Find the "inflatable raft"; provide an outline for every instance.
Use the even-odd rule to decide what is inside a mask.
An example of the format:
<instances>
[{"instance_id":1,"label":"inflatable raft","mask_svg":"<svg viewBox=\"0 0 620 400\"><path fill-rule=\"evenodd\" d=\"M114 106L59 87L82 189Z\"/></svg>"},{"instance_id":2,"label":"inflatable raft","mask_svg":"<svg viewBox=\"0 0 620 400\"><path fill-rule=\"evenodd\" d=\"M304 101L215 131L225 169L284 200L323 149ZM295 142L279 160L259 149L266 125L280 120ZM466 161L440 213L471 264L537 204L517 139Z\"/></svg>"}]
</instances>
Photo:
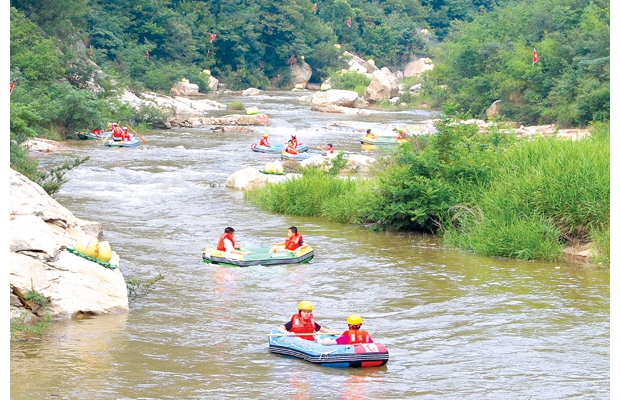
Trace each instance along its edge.
<instances>
[{"instance_id":1,"label":"inflatable raft","mask_svg":"<svg viewBox=\"0 0 620 400\"><path fill-rule=\"evenodd\" d=\"M299 358L314 364L318 364L324 366L346 368L359 368L378 367L387 364L389 357L389 352L381 343L371 343L348 345L325 345L297 337L290 336L269 336L269 352L278 354L291 358ZM332 335L320 335L321 339L329 338L334 339L338 336ZM271 332L272 335L277 335L280 333L275 327Z\"/></svg>"},{"instance_id":2,"label":"inflatable raft","mask_svg":"<svg viewBox=\"0 0 620 400\"><path fill-rule=\"evenodd\" d=\"M88 132L78 132L77 135L79 139L84 140L98 140L107 138L110 134L112 132L109 131L105 132L101 132L100 136L95 134L96 133Z\"/></svg>"},{"instance_id":3,"label":"inflatable raft","mask_svg":"<svg viewBox=\"0 0 620 400\"><path fill-rule=\"evenodd\" d=\"M278 154L276 153L281 153L284 147L284 144L276 144L269 146L262 146L256 143L251 144L251 149L256 152L271 153ZM307 152L309 148L306 144L299 144L297 147L297 151L301 153Z\"/></svg>"},{"instance_id":4,"label":"inflatable raft","mask_svg":"<svg viewBox=\"0 0 620 400\"><path fill-rule=\"evenodd\" d=\"M204 249L203 254L203 260L205 263L216 264L238 267L246 267L256 265L270 266L275 265L303 263L308 263L314 256L314 251L309 245L303 248L299 248L293 252L289 251L283 251L268 253L272 246L262 246L260 247L248 247L243 249L252 252L248 255L227 253L213 248Z\"/></svg>"},{"instance_id":5,"label":"inflatable raft","mask_svg":"<svg viewBox=\"0 0 620 400\"><path fill-rule=\"evenodd\" d=\"M300 161L317 156L322 156L322 153L308 152L300 153L296 155L288 153L287 153L283 151L281 153L281 159L287 161Z\"/></svg>"},{"instance_id":6,"label":"inflatable raft","mask_svg":"<svg viewBox=\"0 0 620 400\"><path fill-rule=\"evenodd\" d=\"M141 141L140 139L136 137L132 137L129 141L116 141L112 139L107 139L104 141L104 145L108 147L135 147L139 145L140 145Z\"/></svg>"},{"instance_id":7,"label":"inflatable raft","mask_svg":"<svg viewBox=\"0 0 620 400\"><path fill-rule=\"evenodd\" d=\"M360 140L362 144L377 145L397 145L406 142L406 139L404 139L396 140L395 138L385 137L370 138L365 136L362 136L358 139Z\"/></svg>"}]
</instances>

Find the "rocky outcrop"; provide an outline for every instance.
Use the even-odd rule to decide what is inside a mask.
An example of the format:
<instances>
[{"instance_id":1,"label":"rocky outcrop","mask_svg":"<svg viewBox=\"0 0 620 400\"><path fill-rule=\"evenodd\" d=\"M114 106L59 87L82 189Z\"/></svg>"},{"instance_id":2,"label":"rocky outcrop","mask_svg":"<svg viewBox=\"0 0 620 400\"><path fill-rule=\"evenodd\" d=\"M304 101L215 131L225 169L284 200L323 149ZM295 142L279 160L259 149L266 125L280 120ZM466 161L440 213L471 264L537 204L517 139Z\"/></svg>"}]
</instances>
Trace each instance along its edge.
<instances>
[{"instance_id":1,"label":"rocky outcrop","mask_svg":"<svg viewBox=\"0 0 620 400\"><path fill-rule=\"evenodd\" d=\"M380 68L376 67L373 60L366 61L354 54L346 51L342 54L351 58L348 60L349 70L352 71L356 71L361 73L372 74Z\"/></svg>"},{"instance_id":2,"label":"rocky outcrop","mask_svg":"<svg viewBox=\"0 0 620 400\"><path fill-rule=\"evenodd\" d=\"M383 68L373 73L371 82L364 93L364 99L370 102L377 102L386 101L398 95L398 82L394 74L392 74L387 68Z\"/></svg>"},{"instance_id":3,"label":"rocky outcrop","mask_svg":"<svg viewBox=\"0 0 620 400\"><path fill-rule=\"evenodd\" d=\"M196 96L205 95L199 92L199 87L197 84L193 84L188 82L178 82L172 87L170 91L171 95L176 96Z\"/></svg>"},{"instance_id":4,"label":"rocky outcrop","mask_svg":"<svg viewBox=\"0 0 620 400\"><path fill-rule=\"evenodd\" d=\"M260 90L255 88L249 88L245 90L242 93L243 96L253 96L260 95Z\"/></svg>"},{"instance_id":5,"label":"rocky outcrop","mask_svg":"<svg viewBox=\"0 0 620 400\"><path fill-rule=\"evenodd\" d=\"M405 67L403 73L404 77L408 77L419 76L424 72L433 69L433 64L431 58L422 58L409 62Z\"/></svg>"},{"instance_id":6,"label":"rocky outcrop","mask_svg":"<svg viewBox=\"0 0 620 400\"><path fill-rule=\"evenodd\" d=\"M270 125L269 117L265 114L245 115L234 114L221 117L208 117L204 116L200 117L194 117L181 115L170 117L168 121L171 127L184 127L188 128L208 126L223 126L227 125L254 126L263 126Z\"/></svg>"},{"instance_id":7,"label":"rocky outcrop","mask_svg":"<svg viewBox=\"0 0 620 400\"><path fill-rule=\"evenodd\" d=\"M301 85L301 88L306 88L306 85L312 75L312 69L305 61L301 60L297 62L290 66L290 72L289 87L299 87L296 85Z\"/></svg>"},{"instance_id":8,"label":"rocky outcrop","mask_svg":"<svg viewBox=\"0 0 620 400\"><path fill-rule=\"evenodd\" d=\"M492 119L497 117L500 116L503 107L502 100L496 100L486 111L487 118Z\"/></svg>"},{"instance_id":9,"label":"rocky outcrop","mask_svg":"<svg viewBox=\"0 0 620 400\"><path fill-rule=\"evenodd\" d=\"M88 234L101 238L103 232L100 224L79 219L53 199L39 186L18 172L10 169L10 267L11 317L20 317L25 314L33 313L40 316L44 312L49 312L54 318L68 318L83 314L94 315L128 311L128 301L127 288L120 268L110 269L69 252L66 247L73 248L77 240ZM44 310L36 309L23 298L30 289L50 299L50 305ZM114 252L110 264L119 266L119 256Z\"/></svg>"},{"instance_id":10,"label":"rocky outcrop","mask_svg":"<svg viewBox=\"0 0 620 400\"><path fill-rule=\"evenodd\" d=\"M226 187L237 190L252 190L263 186L268 183L277 183L289 179L298 174L273 175L260 173L258 169L249 167L229 175L226 181Z\"/></svg>"},{"instance_id":11,"label":"rocky outcrop","mask_svg":"<svg viewBox=\"0 0 620 400\"><path fill-rule=\"evenodd\" d=\"M208 99L191 99L179 96L173 98L169 96L149 92L141 93L139 97L126 89L121 98L121 102L132 105L136 109L143 107L156 107L163 111L168 111L171 116L176 116L180 115L187 116L205 116L205 111L226 109L227 105Z\"/></svg>"}]
</instances>

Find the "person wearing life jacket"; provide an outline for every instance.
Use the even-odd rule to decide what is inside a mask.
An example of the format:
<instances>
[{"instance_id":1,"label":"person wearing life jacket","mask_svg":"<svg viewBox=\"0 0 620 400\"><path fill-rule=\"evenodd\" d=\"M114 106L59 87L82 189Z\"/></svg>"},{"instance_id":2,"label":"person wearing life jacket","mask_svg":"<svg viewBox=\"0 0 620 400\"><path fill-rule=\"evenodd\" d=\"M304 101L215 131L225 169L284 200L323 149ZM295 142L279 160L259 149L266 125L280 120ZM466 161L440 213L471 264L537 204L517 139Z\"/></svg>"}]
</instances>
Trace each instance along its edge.
<instances>
[{"instance_id":1,"label":"person wearing life jacket","mask_svg":"<svg viewBox=\"0 0 620 400\"><path fill-rule=\"evenodd\" d=\"M396 140L401 140L406 138L407 137L407 133L404 130L400 129L398 131L398 137L397 135Z\"/></svg>"},{"instance_id":2,"label":"person wearing life jacket","mask_svg":"<svg viewBox=\"0 0 620 400\"><path fill-rule=\"evenodd\" d=\"M294 144L293 143L290 139L284 149L284 152L290 154L294 155L298 155L299 153L296 149Z\"/></svg>"},{"instance_id":3,"label":"person wearing life jacket","mask_svg":"<svg viewBox=\"0 0 620 400\"><path fill-rule=\"evenodd\" d=\"M299 335L299 338L305 339L310 341L314 341L314 336L309 334L320 333L331 333L330 331L316 323L312 314L313 306L311 302L305 300L298 303L298 313L293 315L290 320L290 321L285 324L278 327L278 331L285 334L288 333L292 336Z\"/></svg>"},{"instance_id":4,"label":"person wearing life jacket","mask_svg":"<svg viewBox=\"0 0 620 400\"><path fill-rule=\"evenodd\" d=\"M376 135L374 135L371 131L371 129L367 129L366 133L366 137L372 139L376 139Z\"/></svg>"},{"instance_id":5,"label":"person wearing life jacket","mask_svg":"<svg viewBox=\"0 0 620 400\"><path fill-rule=\"evenodd\" d=\"M297 148L299 144L297 140L296 135L291 135L291 138L290 143L291 141L295 149Z\"/></svg>"},{"instance_id":6,"label":"person wearing life jacket","mask_svg":"<svg viewBox=\"0 0 620 400\"><path fill-rule=\"evenodd\" d=\"M217 248L218 250L234 254L252 254L249 251L243 252L239 250L240 246L236 245L234 238L235 230L231 227L226 227L223 234L220 237L218 241Z\"/></svg>"},{"instance_id":7,"label":"person wearing life jacket","mask_svg":"<svg viewBox=\"0 0 620 400\"><path fill-rule=\"evenodd\" d=\"M124 135L123 130L119 127L117 123L113 122L115 123L112 123L111 134L111 138L115 141L122 141L124 137Z\"/></svg>"},{"instance_id":8,"label":"person wearing life jacket","mask_svg":"<svg viewBox=\"0 0 620 400\"><path fill-rule=\"evenodd\" d=\"M122 129L123 133L123 141L127 142L131 140L131 135L128 131L128 129L127 127L123 127Z\"/></svg>"},{"instance_id":9,"label":"person wearing life jacket","mask_svg":"<svg viewBox=\"0 0 620 400\"><path fill-rule=\"evenodd\" d=\"M283 242L277 243L272 243L272 247L269 252L270 253L276 252L280 251L285 250L293 252L299 248L304 248L309 246L303 242L303 236L298 233L297 227L291 226L288 230L288 235L287 239Z\"/></svg>"},{"instance_id":10,"label":"person wearing life jacket","mask_svg":"<svg viewBox=\"0 0 620 400\"><path fill-rule=\"evenodd\" d=\"M334 154L334 152L333 147L331 143L328 143L327 146L321 147L322 152L323 150L323 155L328 156Z\"/></svg>"},{"instance_id":11,"label":"person wearing life jacket","mask_svg":"<svg viewBox=\"0 0 620 400\"><path fill-rule=\"evenodd\" d=\"M92 133L98 136L101 136L101 127L97 127L90 131Z\"/></svg>"},{"instance_id":12,"label":"person wearing life jacket","mask_svg":"<svg viewBox=\"0 0 620 400\"><path fill-rule=\"evenodd\" d=\"M259 145L262 146L271 147L268 140L268 135L267 133L263 133L260 140Z\"/></svg>"},{"instance_id":13,"label":"person wearing life jacket","mask_svg":"<svg viewBox=\"0 0 620 400\"><path fill-rule=\"evenodd\" d=\"M347 317L347 322L349 329L346 331L339 337L335 339L318 339L317 342L321 344L337 344L344 345L349 344L374 343L368 332L360 329L363 321L361 316L357 314L352 314Z\"/></svg>"}]
</instances>

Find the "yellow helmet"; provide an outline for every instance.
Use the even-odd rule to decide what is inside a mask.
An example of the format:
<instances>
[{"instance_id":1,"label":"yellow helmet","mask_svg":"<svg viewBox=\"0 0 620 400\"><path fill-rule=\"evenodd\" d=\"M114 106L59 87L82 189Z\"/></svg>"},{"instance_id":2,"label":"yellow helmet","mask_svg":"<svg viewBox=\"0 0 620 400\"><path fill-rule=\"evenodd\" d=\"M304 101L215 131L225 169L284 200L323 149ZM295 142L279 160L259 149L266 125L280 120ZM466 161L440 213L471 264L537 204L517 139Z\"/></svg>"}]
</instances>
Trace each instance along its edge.
<instances>
[{"instance_id":1,"label":"yellow helmet","mask_svg":"<svg viewBox=\"0 0 620 400\"><path fill-rule=\"evenodd\" d=\"M267 133L263 133L262 136L264 137L268 137L268 134Z\"/></svg>"},{"instance_id":2,"label":"yellow helmet","mask_svg":"<svg viewBox=\"0 0 620 400\"><path fill-rule=\"evenodd\" d=\"M356 314L352 314L348 316L347 320L347 324L352 325L362 325L362 318L360 315Z\"/></svg>"},{"instance_id":3,"label":"yellow helmet","mask_svg":"<svg viewBox=\"0 0 620 400\"><path fill-rule=\"evenodd\" d=\"M298 305L298 310L305 310L312 311L313 309L312 303L308 301L304 300L305 301L301 301Z\"/></svg>"}]
</instances>

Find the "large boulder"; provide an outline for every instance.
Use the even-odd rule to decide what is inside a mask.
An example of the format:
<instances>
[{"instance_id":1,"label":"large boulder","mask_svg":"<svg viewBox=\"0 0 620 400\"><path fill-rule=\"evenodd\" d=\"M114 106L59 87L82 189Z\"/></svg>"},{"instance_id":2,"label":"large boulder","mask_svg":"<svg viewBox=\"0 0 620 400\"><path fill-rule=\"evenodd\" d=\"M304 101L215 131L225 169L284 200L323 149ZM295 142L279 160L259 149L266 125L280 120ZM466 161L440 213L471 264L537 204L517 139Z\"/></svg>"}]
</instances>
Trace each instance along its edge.
<instances>
[{"instance_id":1,"label":"large boulder","mask_svg":"<svg viewBox=\"0 0 620 400\"><path fill-rule=\"evenodd\" d=\"M218 79L212 76L209 76L208 85L210 91L215 91L218 89L219 81Z\"/></svg>"},{"instance_id":2,"label":"large boulder","mask_svg":"<svg viewBox=\"0 0 620 400\"><path fill-rule=\"evenodd\" d=\"M110 269L69 252L66 247L75 247L76 240L90 234L102 239L103 233L100 224L79 219L53 199L38 185L16 171L10 169L10 261L11 317L19 317L29 309L18 305L29 305L22 295L32 290L52 300L45 311L51 313L54 318L68 318L81 314L97 315L128 311L128 298L126 284L120 268ZM119 256L113 251L111 264L119 267Z\"/></svg>"},{"instance_id":3,"label":"large boulder","mask_svg":"<svg viewBox=\"0 0 620 400\"><path fill-rule=\"evenodd\" d=\"M389 100L389 99L398 95L398 81L395 75L390 72L387 68L383 68L373 73L371 82L364 93L364 99L370 102L379 102Z\"/></svg>"},{"instance_id":4,"label":"large boulder","mask_svg":"<svg viewBox=\"0 0 620 400\"><path fill-rule=\"evenodd\" d=\"M199 92L199 85L186 82L178 82L171 88L170 93L174 96L199 96L204 94Z\"/></svg>"},{"instance_id":5,"label":"large boulder","mask_svg":"<svg viewBox=\"0 0 620 400\"><path fill-rule=\"evenodd\" d=\"M431 58L422 58L409 62L405 67L403 73L404 77L408 77L419 76L424 72L433 69L433 64Z\"/></svg>"},{"instance_id":6,"label":"large boulder","mask_svg":"<svg viewBox=\"0 0 620 400\"><path fill-rule=\"evenodd\" d=\"M342 54L351 58L348 61L349 66L349 70L357 71L361 73L366 73L371 74L378 70L374 63L374 61L370 60L366 61L354 54L346 51Z\"/></svg>"},{"instance_id":7,"label":"large boulder","mask_svg":"<svg viewBox=\"0 0 620 400\"><path fill-rule=\"evenodd\" d=\"M226 187L238 190L252 190L263 186L268 183L277 183L291 178L292 174L280 175L271 175L260 173L258 169L254 168L248 167L229 175L226 181Z\"/></svg>"},{"instance_id":8,"label":"large boulder","mask_svg":"<svg viewBox=\"0 0 620 400\"><path fill-rule=\"evenodd\" d=\"M290 72L289 87L296 87L301 84L302 88L306 88L306 84L312 75L312 69L305 61L301 60L297 62L290 66Z\"/></svg>"},{"instance_id":9,"label":"large boulder","mask_svg":"<svg viewBox=\"0 0 620 400\"><path fill-rule=\"evenodd\" d=\"M242 93L243 96L253 96L260 95L260 90L256 88L249 88L245 90Z\"/></svg>"},{"instance_id":10,"label":"large boulder","mask_svg":"<svg viewBox=\"0 0 620 400\"><path fill-rule=\"evenodd\" d=\"M356 108L359 96L357 92L346 90L332 89L330 90L317 92L312 97L311 105L313 109L326 106L333 105L343 107L347 107Z\"/></svg>"},{"instance_id":11,"label":"large boulder","mask_svg":"<svg viewBox=\"0 0 620 400\"><path fill-rule=\"evenodd\" d=\"M497 100L486 110L486 114L487 118L492 119L497 117L500 116L501 112L502 112L503 104L502 100Z\"/></svg>"}]
</instances>

